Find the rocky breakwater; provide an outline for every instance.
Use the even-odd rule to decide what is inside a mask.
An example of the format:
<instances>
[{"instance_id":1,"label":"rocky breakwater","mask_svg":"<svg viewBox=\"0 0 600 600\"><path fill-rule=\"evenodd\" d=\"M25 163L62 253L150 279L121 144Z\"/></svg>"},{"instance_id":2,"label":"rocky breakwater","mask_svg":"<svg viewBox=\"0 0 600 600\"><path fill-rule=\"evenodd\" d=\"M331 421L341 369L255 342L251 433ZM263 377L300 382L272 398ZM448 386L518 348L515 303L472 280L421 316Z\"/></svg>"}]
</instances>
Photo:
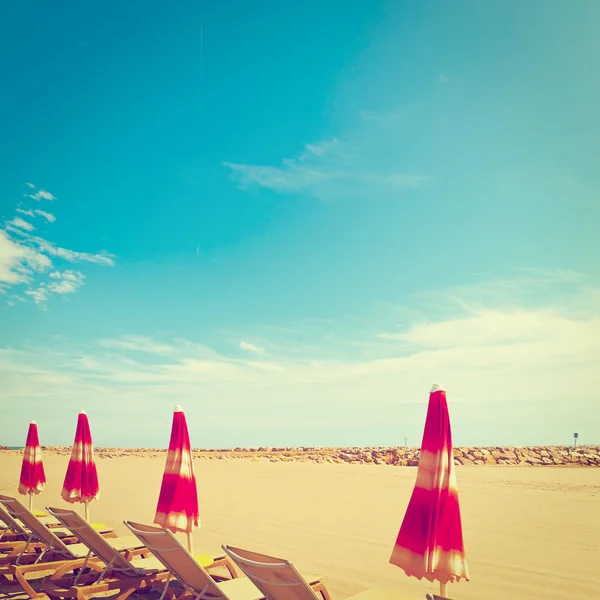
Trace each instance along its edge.
<instances>
[{"instance_id":1,"label":"rocky breakwater","mask_svg":"<svg viewBox=\"0 0 600 600\"><path fill-rule=\"evenodd\" d=\"M298 447L276 448L271 447L249 448L238 448L230 449L193 449L193 456L199 459L226 460L245 459L254 461L326 463L333 464L366 464L417 467L419 459L419 449L410 447L328 448ZM565 466L600 467L600 446L583 446L575 448L564 446L556 446L514 447L456 447L453 451L456 465L468 467L486 465L513 466ZM111 448L97 447L94 452L97 459L111 459L127 457L157 458L164 460L167 449L129 448ZM44 453L70 457L72 447L60 446L42 446ZM0 450L22 454L22 450L11 450L0 447Z\"/></svg>"},{"instance_id":2,"label":"rocky breakwater","mask_svg":"<svg viewBox=\"0 0 600 600\"><path fill-rule=\"evenodd\" d=\"M342 464L367 464L401 466L418 466L419 448L396 447L356 448L303 448L244 448L209 450L194 450L194 457L220 460L239 459L267 460L273 462L304 462ZM600 466L600 446L585 446L572 449L564 447L476 447L472 448L460 447L454 448L455 464L465 466L495 465L534 466Z\"/></svg>"}]
</instances>

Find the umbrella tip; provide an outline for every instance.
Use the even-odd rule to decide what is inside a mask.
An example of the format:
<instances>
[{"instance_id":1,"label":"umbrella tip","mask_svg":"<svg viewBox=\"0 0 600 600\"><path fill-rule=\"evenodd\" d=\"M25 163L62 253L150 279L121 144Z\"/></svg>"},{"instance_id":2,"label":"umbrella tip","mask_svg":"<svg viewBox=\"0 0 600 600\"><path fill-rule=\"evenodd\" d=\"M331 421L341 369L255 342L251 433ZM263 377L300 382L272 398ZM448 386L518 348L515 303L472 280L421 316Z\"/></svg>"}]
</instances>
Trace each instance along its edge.
<instances>
[{"instance_id":1,"label":"umbrella tip","mask_svg":"<svg viewBox=\"0 0 600 600\"><path fill-rule=\"evenodd\" d=\"M174 409L174 412L183 412L183 410L181 406L180 405L176 405Z\"/></svg>"},{"instance_id":2,"label":"umbrella tip","mask_svg":"<svg viewBox=\"0 0 600 600\"><path fill-rule=\"evenodd\" d=\"M430 394L431 393L438 391L445 391L443 386L439 384L434 384L432 387Z\"/></svg>"},{"instance_id":3,"label":"umbrella tip","mask_svg":"<svg viewBox=\"0 0 600 600\"><path fill-rule=\"evenodd\" d=\"M85 414L83 415L87 414L85 410L81 409L79 414Z\"/></svg>"},{"instance_id":4,"label":"umbrella tip","mask_svg":"<svg viewBox=\"0 0 600 600\"><path fill-rule=\"evenodd\" d=\"M33 425L37 425L37 424L35 420L32 420L31 423Z\"/></svg>"}]
</instances>

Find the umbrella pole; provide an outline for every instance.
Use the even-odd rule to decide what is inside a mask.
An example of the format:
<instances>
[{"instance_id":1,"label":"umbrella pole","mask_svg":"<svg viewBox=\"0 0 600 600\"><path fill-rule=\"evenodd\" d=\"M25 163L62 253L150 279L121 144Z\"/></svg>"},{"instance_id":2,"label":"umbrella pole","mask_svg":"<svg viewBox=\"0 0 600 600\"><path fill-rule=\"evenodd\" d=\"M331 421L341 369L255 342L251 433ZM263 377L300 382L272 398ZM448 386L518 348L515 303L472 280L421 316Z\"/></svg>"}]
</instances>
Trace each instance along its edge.
<instances>
[{"instance_id":1,"label":"umbrella pole","mask_svg":"<svg viewBox=\"0 0 600 600\"><path fill-rule=\"evenodd\" d=\"M89 502L85 502L84 504L85 508L85 518L86 522L89 522Z\"/></svg>"},{"instance_id":2,"label":"umbrella pole","mask_svg":"<svg viewBox=\"0 0 600 600\"><path fill-rule=\"evenodd\" d=\"M446 583L441 583L440 581L440 595L442 598L446 598Z\"/></svg>"},{"instance_id":3,"label":"umbrella pole","mask_svg":"<svg viewBox=\"0 0 600 600\"><path fill-rule=\"evenodd\" d=\"M29 495L29 511L32 512L33 510L33 494L30 490Z\"/></svg>"},{"instance_id":4,"label":"umbrella pole","mask_svg":"<svg viewBox=\"0 0 600 600\"><path fill-rule=\"evenodd\" d=\"M189 554L193 554L193 548L192 533L190 532L187 533L188 551L191 553Z\"/></svg>"}]
</instances>

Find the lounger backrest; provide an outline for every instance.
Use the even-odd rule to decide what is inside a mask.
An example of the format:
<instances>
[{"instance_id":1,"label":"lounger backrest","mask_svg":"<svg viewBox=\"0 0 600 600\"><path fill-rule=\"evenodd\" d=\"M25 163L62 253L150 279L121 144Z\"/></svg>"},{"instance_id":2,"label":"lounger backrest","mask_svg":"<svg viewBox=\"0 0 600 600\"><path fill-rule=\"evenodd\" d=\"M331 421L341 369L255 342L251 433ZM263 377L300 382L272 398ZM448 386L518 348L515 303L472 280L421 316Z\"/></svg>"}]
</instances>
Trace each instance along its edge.
<instances>
[{"instance_id":1,"label":"lounger backrest","mask_svg":"<svg viewBox=\"0 0 600 600\"><path fill-rule=\"evenodd\" d=\"M123 556L112 546L76 512L72 510L47 507L47 511L67 528L100 559L107 565L109 565L120 572L134 576L137 571L133 564Z\"/></svg>"},{"instance_id":2,"label":"lounger backrest","mask_svg":"<svg viewBox=\"0 0 600 600\"><path fill-rule=\"evenodd\" d=\"M26 540L29 534L26 531L16 519L6 510L2 504L0 504L0 521L4 522L7 527L14 533L22 537Z\"/></svg>"},{"instance_id":3,"label":"lounger backrest","mask_svg":"<svg viewBox=\"0 0 600 600\"><path fill-rule=\"evenodd\" d=\"M289 561L254 552L228 546L222 546L224 550L240 569L263 593L268 600L320 600L307 582Z\"/></svg>"},{"instance_id":4,"label":"lounger backrest","mask_svg":"<svg viewBox=\"0 0 600 600\"><path fill-rule=\"evenodd\" d=\"M44 542L47 546L55 551L70 557L74 557L66 545L31 512L16 498L0 495L0 502L6 510L13 518L18 519L31 531L31 535L39 541Z\"/></svg>"},{"instance_id":5,"label":"lounger backrest","mask_svg":"<svg viewBox=\"0 0 600 600\"><path fill-rule=\"evenodd\" d=\"M205 570L179 542L171 532L160 527L145 525L129 521L124 521L125 524L184 587L194 595L196 600L210 597L211 600L229 600L216 584L212 578Z\"/></svg>"}]
</instances>

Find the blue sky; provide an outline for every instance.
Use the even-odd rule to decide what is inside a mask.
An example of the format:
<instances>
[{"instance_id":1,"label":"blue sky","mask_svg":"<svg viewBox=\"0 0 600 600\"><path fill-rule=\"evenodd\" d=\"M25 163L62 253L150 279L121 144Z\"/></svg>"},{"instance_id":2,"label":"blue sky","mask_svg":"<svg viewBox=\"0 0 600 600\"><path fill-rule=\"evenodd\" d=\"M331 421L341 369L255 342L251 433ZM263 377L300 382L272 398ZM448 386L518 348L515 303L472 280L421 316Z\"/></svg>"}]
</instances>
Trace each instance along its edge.
<instances>
[{"instance_id":1,"label":"blue sky","mask_svg":"<svg viewBox=\"0 0 600 600\"><path fill-rule=\"evenodd\" d=\"M582 443L600 443L596 364L600 361L599 121L600 79L598 72L600 4L583 0L571 6L564 3L399 2L210 3L108 2L101 4L23 2L2 8L0 120L0 355L2 444L22 444L30 418L38 420L42 444L71 444L78 410L87 409L97 445L166 445L173 405L185 407L194 446L392 444L420 442L430 384L438 381L447 387L456 444L568 444L577 429Z\"/></svg>"}]
</instances>

